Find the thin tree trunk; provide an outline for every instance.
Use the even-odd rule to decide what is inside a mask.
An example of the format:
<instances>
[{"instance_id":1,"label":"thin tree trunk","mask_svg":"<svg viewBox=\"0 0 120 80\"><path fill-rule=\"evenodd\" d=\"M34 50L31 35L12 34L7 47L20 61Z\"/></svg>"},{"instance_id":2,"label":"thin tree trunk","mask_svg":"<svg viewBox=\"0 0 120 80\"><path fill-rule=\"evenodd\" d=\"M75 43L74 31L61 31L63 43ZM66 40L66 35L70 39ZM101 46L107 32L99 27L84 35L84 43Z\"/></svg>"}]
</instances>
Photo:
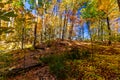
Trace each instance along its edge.
<instances>
[{"instance_id":1,"label":"thin tree trunk","mask_svg":"<svg viewBox=\"0 0 120 80\"><path fill-rule=\"evenodd\" d=\"M1 18L0 20L0 29L1 27ZM1 36L0 37L0 41L2 39ZM2 34L0 31L0 35Z\"/></svg>"},{"instance_id":2,"label":"thin tree trunk","mask_svg":"<svg viewBox=\"0 0 120 80\"><path fill-rule=\"evenodd\" d=\"M99 19L99 24L97 33L97 37L98 39L96 40L100 41L101 39L100 32L101 34L101 21Z\"/></svg>"},{"instance_id":3,"label":"thin tree trunk","mask_svg":"<svg viewBox=\"0 0 120 80\"><path fill-rule=\"evenodd\" d=\"M22 25L22 33L21 44L21 49L24 49L24 25Z\"/></svg>"},{"instance_id":4,"label":"thin tree trunk","mask_svg":"<svg viewBox=\"0 0 120 80\"><path fill-rule=\"evenodd\" d=\"M37 28L38 16L38 10L37 12L38 8L37 10L38 4L38 0L35 0L36 4L35 3L36 8L36 12L37 18L36 16L36 21L34 29L34 36L33 47L35 48L37 40Z\"/></svg>"},{"instance_id":5,"label":"thin tree trunk","mask_svg":"<svg viewBox=\"0 0 120 80\"><path fill-rule=\"evenodd\" d=\"M62 15L60 13L60 21L59 26L60 24L59 28L60 26L59 38L61 38L62 26Z\"/></svg>"},{"instance_id":6,"label":"thin tree trunk","mask_svg":"<svg viewBox=\"0 0 120 80\"><path fill-rule=\"evenodd\" d=\"M73 18L71 19L72 23L69 33L69 38L71 41L72 38L73 30L75 19ZM75 9L73 7L72 13L72 17L74 17L76 13Z\"/></svg>"},{"instance_id":7,"label":"thin tree trunk","mask_svg":"<svg viewBox=\"0 0 120 80\"><path fill-rule=\"evenodd\" d=\"M46 38L45 33L45 26L46 28L45 23L45 2L43 2L43 13L42 17L43 15L42 26L42 33L43 35L42 36L44 40L46 39L45 36Z\"/></svg>"},{"instance_id":8,"label":"thin tree trunk","mask_svg":"<svg viewBox=\"0 0 120 80\"><path fill-rule=\"evenodd\" d=\"M66 17L66 21L65 30L65 37L67 40L68 36L67 31L68 21L68 17Z\"/></svg>"},{"instance_id":9,"label":"thin tree trunk","mask_svg":"<svg viewBox=\"0 0 120 80\"><path fill-rule=\"evenodd\" d=\"M102 26L100 26L101 28L101 40L103 43L103 28L102 21L100 25Z\"/></svg>"},{"instance_id":10,"label":"thin tree trunk","mask_svg":"<svg viewBox=\"0 0 120 80\"><path fill-rule=\"evenodd\" d=\"M42 44L43 38L42 29L40 34L41 36L40 41Z\"/></svg>"},{"instance_id":11,"label":"thin tree trunk","mask_svg":"<svg viewBox=\"0 0 120 80\"><path fill-rule=\"evenodd\" d=\"M63 41L65 36L65 32L66 22L66 14L64 18L64 23L62 33L62 39Z\"/></svg>"},{"instance_id":12,"label":"thin tree trunk","mask_svg":"<svg viewBox=\"0 0 120 80\"><path fill-rule=\"evenodd\" d=\"M24 49L24 23L23 21L22 28L22 35L21 38L22 36L21 41L21 49ZM22 16L24 16L24 12L22 12Z\"/></svg>"},{"instance_id":13,"label":"thin tree trunk","mask_svg":"<svg viewBox=\"0 0 120 80\"><path fill-rule=\"evenodd\" d=\"M71 41L72 37L74 24L73 20L72 23L69 33L69 38Z\"/></svg>"},{"instance_id":14,"label":"thin tree trunk","mask_svg":"<svg viewBox=\"0 0 120 80\"><path fill-rule=\"evenodd\" d=\"M33 47L35 48L37 37L37 24L36 22L34 29L34 36Z\"/></svg>"},{"instance_id":15,"label":"thin tree trunk","mask_svg":"<svg viewBox=\"0 0 120 80\"><path fill-rule=\"evenodd\" d=\"M112 41L111 43L111 30L109 21L109 17L107 17L107 24L108 32L109 36L108 45L111 45Z\"/></svg>"}]
</instances>

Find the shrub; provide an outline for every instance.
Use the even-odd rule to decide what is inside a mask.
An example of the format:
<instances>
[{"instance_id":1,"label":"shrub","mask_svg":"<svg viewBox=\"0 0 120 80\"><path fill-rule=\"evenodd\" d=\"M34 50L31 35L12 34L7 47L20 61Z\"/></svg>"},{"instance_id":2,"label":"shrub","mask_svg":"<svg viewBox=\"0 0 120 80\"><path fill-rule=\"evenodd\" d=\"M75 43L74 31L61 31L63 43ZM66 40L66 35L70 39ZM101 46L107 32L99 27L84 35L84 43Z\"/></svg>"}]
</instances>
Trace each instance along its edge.
<instances>
[{"instance_id":1,"label":"shrub","mask_svg":"<svg viewBox=\"0 0 120 80\"><path fill-rule=\"evenodd\" d=\"M0 80L6 80L6 74L5 76L6 71L9 71L7 70L11 67L9 67L10 65L13 61L13 59L12 54L8 53L0 53Z\"/></svg>"},{"instance_id":2,"label":"shrub","mask_svg":"<svg viewBox=\"0 0 120 80\"><path fill-rule=\"evenodd\" d=\"M12 61L12 54L8 53L1 53L0 56L0 63L5 63L2 65L0 65L0 68L2 68L4 64L4 67L5 67L9 66Z\"/></svg>"},{"instance_id":3,"label":"shrub","mask_svg":"<svg viewBox=\"0 0 120 80\"><path fill-rule=\"evenodd\" d=\"M66 58L72 60L76 59L80 59L80 52L77 48L73 48L71 51L64 53Z\"/></svg>"},{"instance_id":4,"label":"shrub","mask_svg":"<svg viewBox=\"0 0 120 80\"><path fill-rule=\"evenodd\" d=\"M56 76L58 80L61 80L62 78L62 80L68 77L67 76L66 69L67 71L65 64L65 59L63 55L51 55L44 57L40 58L40 61L44 63L44 64L48 64L51 74L52 73Z\"/></svg>"},{"instance_id":5,"label":"shrub","mask_svg":"<svg viewBox=\"0 0 120 80\"><path fill-rule=\"evenodd\" d=\"M89 58L90 54L90 52L86 50L81 50L81 52L78 48L74 48L69 52L65 53L65 57L68 59L73 60L80 59L84 59Z\"/></svg>"},{"instance_id":6,"label":"shrub","mask_svg":"<svg viewBox=\"0 0 120 80\"><path fill-rule=\"evenodd\" d=\"M63 80L67 78L67 68L65 64L64 58L59 56L55 56L57 57L54 57L52 63L49 64L50 71L56 76L58 80Z\"/></svg>"},{"instance_id":7,"label":"shrub","mask_svg":"<svg viewBox=\"0 0 120 80\"><path fill-rule=\"evenodd\" d=\"M83 50L84 51L80 51L78 48L74 48L70 51L68 51L61 54L53 54L46 56L40 58L40 61L43 63L48 65L51 73L55 75L57 78L57 80L65 80L65 79L70 77L75 78L79 77L79 73L80 75L81 73L79 70L79 65L78 67L79 62L76 61L78 60L82 60L80 59L88 58L89 56L89 51Z\"/></svg>"}]
</instances>

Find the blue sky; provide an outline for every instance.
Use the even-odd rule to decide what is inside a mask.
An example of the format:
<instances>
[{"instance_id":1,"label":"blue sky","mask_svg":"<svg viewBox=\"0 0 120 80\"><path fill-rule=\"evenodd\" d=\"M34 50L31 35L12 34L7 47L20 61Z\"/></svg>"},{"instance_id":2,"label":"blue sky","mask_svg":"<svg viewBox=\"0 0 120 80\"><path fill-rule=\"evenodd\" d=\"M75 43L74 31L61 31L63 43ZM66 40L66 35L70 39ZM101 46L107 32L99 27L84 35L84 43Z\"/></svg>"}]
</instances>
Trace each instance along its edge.
<instances>
[{"instance_id":1,"label":"blue sky","mask_svg":"<svg viewBox=\"0 0 120 80\"><path fill-rule=\"evenodd\" d=\"M83 26L84 28L84 36L85 38L89 38L88 27L88 26L85 22ZM83 6L79 8L77 14L76 14L78 18L80 18L81 12L80 11L87 6L83 5ZM57 5L55 5L53 9L54 14L56 14L58 10L59 9ZM25 8L28 9L30 9L30 5L27 1L25 4ZM32 12L34 15L36 11L34 10L32 10ZM79 35L78 33L80 32L76 32L76 36L80 36ZM56 0L59 2L61 2L61 0ZM78 27L78 29L79 29L79 28Z\"/></svg>"},{"instance_id":2,"label":"blue sky","mask_svg":"<svg viewBox=\"0 0 120 80\"><path fill-rule=\"evenodd\" d=\"M25 8L28 9L30 9L30 6L28 2L25 3Z\"/></svg>"}]
</instances>

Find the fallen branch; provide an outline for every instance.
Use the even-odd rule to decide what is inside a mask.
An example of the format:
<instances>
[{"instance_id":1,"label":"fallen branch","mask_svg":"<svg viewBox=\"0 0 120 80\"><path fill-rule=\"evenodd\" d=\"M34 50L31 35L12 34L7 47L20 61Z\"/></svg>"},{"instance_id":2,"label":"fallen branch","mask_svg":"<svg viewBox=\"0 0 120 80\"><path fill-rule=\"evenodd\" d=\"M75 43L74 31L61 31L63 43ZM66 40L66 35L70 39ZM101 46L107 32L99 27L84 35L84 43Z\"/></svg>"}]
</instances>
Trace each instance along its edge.
<instances>
[{"instance_id":1,"label":"fallen branch","mask_svg":"<svg viewBox=\"0 0 120 80\"><path fill-rule=\"evenodd\" d=\"M29 66L25 68L19 68L13 69L1 75L0 76L4 76L5 75L7 77L14 77L23 73L25 73L36 67L41 67L45 66L40 63L36 64L32 66Z\"/></svg>"}]
</instances>

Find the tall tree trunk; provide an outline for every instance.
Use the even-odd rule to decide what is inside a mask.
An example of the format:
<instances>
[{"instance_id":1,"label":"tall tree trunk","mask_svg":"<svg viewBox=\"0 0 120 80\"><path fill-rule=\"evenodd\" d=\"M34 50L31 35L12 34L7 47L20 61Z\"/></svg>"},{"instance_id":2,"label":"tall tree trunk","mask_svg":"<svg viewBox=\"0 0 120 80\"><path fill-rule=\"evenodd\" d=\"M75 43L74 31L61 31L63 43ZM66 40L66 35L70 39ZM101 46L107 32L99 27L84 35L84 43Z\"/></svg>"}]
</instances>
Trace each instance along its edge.
<instances>
[{"instance_id":1,"label":"tall tree trunk","mask_svg":"<svg viewBox=\"0 0 120 80\"><path fill-rule=\"evenodd\" d=\"M33 46L35 49L37 37L37 21L34 28L34 37Z\"/></svg>"},{"instance_id":2,"label":"tall tree trunk","mask_svg":"<svg viewBox=\"0 0 120 80\"><path fill-rule=\"evenodd\" d=\"M24 25L22 25L22 33L21 44L21 49L24 49Z\"/></svg>"},{"instance_id":3,"label":"tall tree trunk","mask_svg":"<svg viewBox=\"0 0 120 80\"><path fill-rule=\"evenodd\" d=\"M101 40L103 43L103 23L101 21L100 25L101 31Z\"/></svg>"},{"instance_id":4,"label":"tall tree trunk","mask_svg":"<svg viewBox=\"0 0 120 80\"><path fill-rule=\"evenodd\" d=\"M59 37L61 40L62 32L62 12L59 11L60 9L60 7L61 3L58 3L58 10L59 12L58 11L59 16Z\"/></svg>"},{"instance_id":5,"label":"tall tree trunk","mask_svg":"<svg viewBox=\"0 0 120 80\"><path fill-rule=\"evenodd\" d=\"M40 41L42 44L43 38L43 36L42 31L41 29L40 36Z\"/></svg>"},{"instance_id":6,"label":"tall tree trunk","mask_svg":"<svg viewBox=\"0 0 120 80\"><path fill-rule=\"evenodd\" d=\"M107 22L108 34L109 36L108 45L111 45L111 30L109 21L109 17L107 17Z\"/></svg>"},{"instance_id":7,"label":"tall tree trunk","mask_svg":"<svg viewBox=\"0 0 120 80\"><path fill-rule=\"evenodd\" d=\"M71 41L73 32L74 22L76 20L72 19L71 19L72 23L69 33L69 38ZM72 17L74 17L75 13L75 10L73 9Z\"/></svg>"},{"instance_id":8,"label":"tall tree trunk","mask_svg":"<svg viewBox=\"0 0 120 80\"><path fill-rule=\"evenodd\" d=\"M69 39L72 40L72 36L73 32L74 22L72 20L72 24L69 32Z\"/></svg>"},{"instance_id":9,"label":"tall tree trunk","mask_svg":"<svg viewBox=\"0 0 120 80\"><path fill-rule=\"evenodd\" d=\"M0 20L0 29L1 27L1 18ZM2 38L1 37L0 35L0 42ZM1 36L1 31L0 34Z\"/></svg>"},{"instance_id":10,"label":"tall tree trunk","mask_svg":"<svg viewBox=\"0 0 120 80\"><path fill-rule=\"evenodd\" d=\"M67 35L68 30L67 25L68 27L68 17L66 17L66 23L65 27L66 25L65 30L65 38L68 39L68 33Z\"/></svg>"},{"instance_id":11,"label":"tall tree trunk","mask_svg":"<svg viewBox=\"0 0 120 80\"><path fill-rule=\"evenodd\" d=\"M37 12L38 8L37 9L38 5L38 0L35 0L36 5L35 3L36 8L36 12L37 18L36 16L36 21L34 29L34 35L33 46L35 49L37 38L37 29L38 17L38 10Z\"/></svg>"},{"instance_id":12,"label":"tall tree trunk","mask_svg":"<svg viewBox=\"0 0 120 80\"><path fill-rule=\"evenodd\" d=\"M63 41L65 36L65 32L66 22L66 14L64 18L64 23L62 33L62 39Z\"/></svg>"},{"instance_id":13,"label":"tall tree trunk","mask_svg":"<svg viewBox=\"0 0 120 80\"><path fill-rule=\"evenodd\" d=\"M42 23L42 36L45 41L46 38L45 33L46 35L45 30L46 26L45 25L45 2L43 2L43 15L41 16L43 16L42 20L43 18Z\"/></svg>"},{"instance_id":14,"label":"tall tree trunk","mask_svg":"<svg viewBox=\"0 0 120 80\"><path fill-rule=\"evenodd\" d=\"M97 41L100 41L101 39L101 34L100 36L101 30L101 21L99 19L99 24L97 32Z\"/></svg>"},{"instance_id":15,"label":"tall tree trunk","mask_svg":"<svg viewBox=\"0 0 120 80\"><path fill-rule=\"evenodd\" d=\"M22 29L22 35L21 38L22 36L21 41L21 49L24 49L24 22L23 20ZM24 12L22 12L22 16L24 16Z\"/></svg>"},{"instance_id":16,"label":"tall tree trunk","mask_svg":"<svg viewBox=\"0 0 120 80\"><path fill-rule=\"evenodd\" d=\"M61 38L62 34L61 36L62 28L62 14L60 14L60 18L59 25L60 29L59 34L59 38Z\"/></svg>"}]
</instances>

